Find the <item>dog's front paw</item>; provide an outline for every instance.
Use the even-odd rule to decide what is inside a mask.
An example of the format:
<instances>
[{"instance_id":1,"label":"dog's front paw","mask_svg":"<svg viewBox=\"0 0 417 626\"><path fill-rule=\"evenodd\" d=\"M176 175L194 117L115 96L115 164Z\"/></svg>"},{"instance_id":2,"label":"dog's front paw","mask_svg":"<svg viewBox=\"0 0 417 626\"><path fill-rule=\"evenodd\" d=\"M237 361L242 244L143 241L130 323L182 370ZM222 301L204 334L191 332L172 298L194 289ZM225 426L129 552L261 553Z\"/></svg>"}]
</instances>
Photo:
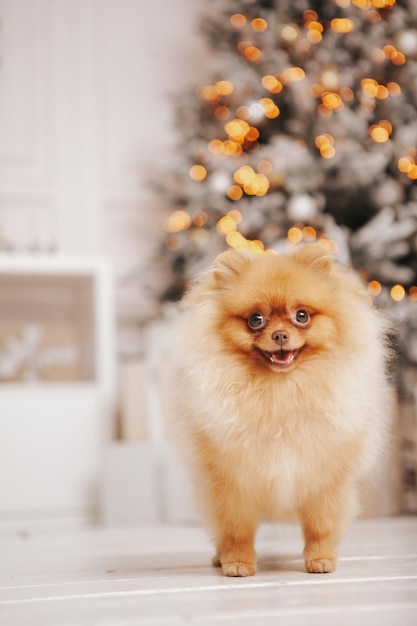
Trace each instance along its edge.
<instances>
[{"instance_id":1,"label":"dog's front paw","mask_svg":"<svg viewBox=\"0 0 417 626\"><path fill-rule=\"evenodd\" d=\"M336 558L315 558L313 559L306 559L305 565L307 572L312 573L331 573L335 571L336 567Z\"/></svg>"},{"instance_id":2,"label":"dog's front paw","mask_svg":"<svg viewBox=\"0 0 417 626\"><path fill-rule=\"evenodd\" d=\"M233 562L229 563L221 563L223 573L225 576L236 577L241 577L252 576L256 574L256 565L251 563L237 562Z\"/></svg>"}]
</instances>

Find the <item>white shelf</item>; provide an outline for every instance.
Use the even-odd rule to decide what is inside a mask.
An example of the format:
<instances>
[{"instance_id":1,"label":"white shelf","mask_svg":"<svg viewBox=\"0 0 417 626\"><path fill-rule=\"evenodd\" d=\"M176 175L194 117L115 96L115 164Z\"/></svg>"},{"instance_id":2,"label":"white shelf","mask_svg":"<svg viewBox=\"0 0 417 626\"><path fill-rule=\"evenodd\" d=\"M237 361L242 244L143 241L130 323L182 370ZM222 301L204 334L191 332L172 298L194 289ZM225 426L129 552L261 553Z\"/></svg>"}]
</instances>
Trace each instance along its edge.
<instances>
[{"instance_id":1,"label":"white shelf","mask_svg":"<svg viewBox=\"0 0 417 626\"><path fill-rule=\"evenodd\" d=\"M24 343L25 338L19 330L35 325L40 331L38 344L34 348L35 355L45 349L42 341L50 340L49 329L71 329L64 337L74 340L73 352L79 359L71 368L41 368L36 362L30 377L40 380L27 380L27 370L31 365L23 359L13 381L3 377L0 388L0 519L13 519L70 516L90 518L96 515L99 502L104 444L109 433L115 410L115 353L113 295L111 269L105 260L52 256L0 256L0 291L3 297L0 312L0 330L7 339L8 328L15 329L14 341Z\"/></svg>"}]
</instances>

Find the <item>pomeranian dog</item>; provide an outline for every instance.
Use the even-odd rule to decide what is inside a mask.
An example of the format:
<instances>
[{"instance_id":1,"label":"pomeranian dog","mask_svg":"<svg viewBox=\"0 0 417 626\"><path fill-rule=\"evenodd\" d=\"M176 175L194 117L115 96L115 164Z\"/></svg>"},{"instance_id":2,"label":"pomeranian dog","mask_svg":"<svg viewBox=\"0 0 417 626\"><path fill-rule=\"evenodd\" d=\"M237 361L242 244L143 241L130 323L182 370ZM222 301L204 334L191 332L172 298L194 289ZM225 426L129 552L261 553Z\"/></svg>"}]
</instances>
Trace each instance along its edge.
<instances>
[{"instance_id":1,"label":"pomeranian dog","mask_svg":"<svg viewBox=\"0 0 417 626\"><path fill-rule=\"evenodd\" d=\"M308 244L288 253L257 256L234 250L219 254L211 269L196 281L183 300L182 329L175 353L175 378L174 382L176 430L191 467L196 496L214 535L217 550L212 563L221 567L225 576L250 576L256 573L255 533L261 520L300 520L305 540L304 555L306 571L319 573L333 572L336 565L335 547L346 524L357 512L357 486L363 472L370 469L383 446L390 405L390 391L385 372L386 359L385 326L356 274L337 262L318 244Z\"/></svg>"}]
</instances>

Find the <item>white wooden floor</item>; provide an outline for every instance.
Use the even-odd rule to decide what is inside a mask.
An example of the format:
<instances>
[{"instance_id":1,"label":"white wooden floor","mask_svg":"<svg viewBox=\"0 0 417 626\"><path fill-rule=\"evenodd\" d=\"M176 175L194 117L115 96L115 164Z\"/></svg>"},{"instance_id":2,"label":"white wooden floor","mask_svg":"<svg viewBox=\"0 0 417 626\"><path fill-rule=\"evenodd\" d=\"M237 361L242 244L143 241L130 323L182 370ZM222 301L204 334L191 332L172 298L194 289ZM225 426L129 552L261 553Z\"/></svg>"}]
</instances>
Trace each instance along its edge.
<instances>
[{"instance_id":1,"label":"white wooden floor","mask_svg":"<svg viewBox=\"0 0 417 626\"><path fill-rule=\"evenodd\" d=\"M0 626L137 626L163 624L196 624L200 626L265 625L308 625L357 626L417 626L417 517L358 521L340 546L338 570L333 574L305 574L301 557L302 541L298 527L268 526L262 528L258 536L259 572L255 577L235 579L222 577L220 570L209 566L212 549L205 532L197 528L156 527L148 528L97 528L62 530L0 528Z\"/></svg>"}]
</instances>

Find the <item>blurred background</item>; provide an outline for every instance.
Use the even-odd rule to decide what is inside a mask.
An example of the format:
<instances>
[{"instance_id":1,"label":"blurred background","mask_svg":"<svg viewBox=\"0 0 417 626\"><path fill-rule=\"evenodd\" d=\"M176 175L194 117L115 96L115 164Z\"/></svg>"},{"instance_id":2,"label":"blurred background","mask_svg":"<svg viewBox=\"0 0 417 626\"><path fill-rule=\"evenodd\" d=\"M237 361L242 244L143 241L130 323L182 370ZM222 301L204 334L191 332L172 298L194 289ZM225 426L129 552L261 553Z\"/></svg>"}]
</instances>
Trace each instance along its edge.
<instances>
[{"instance_id":1,"label":"blurred background","mask_svg":"<svg viewBox=\"0 0 417 626\"><path fill-rule=\"evenodd\" d=\"M417 6L413 0L210 0L155 0L150 4L132 0L0 0L0 522L44 520L119 523L195 522L186 477L166 434L160 381L176 303L191 277L227 247L249 249L260 255L302 243L317 242L357 269L375 301L394 322L397 358L393 368L395 416L390 447L381 476L364 486L364 515L417 514L417 421L415 407L417 346Z\"/></svg>"}]
</instances>

